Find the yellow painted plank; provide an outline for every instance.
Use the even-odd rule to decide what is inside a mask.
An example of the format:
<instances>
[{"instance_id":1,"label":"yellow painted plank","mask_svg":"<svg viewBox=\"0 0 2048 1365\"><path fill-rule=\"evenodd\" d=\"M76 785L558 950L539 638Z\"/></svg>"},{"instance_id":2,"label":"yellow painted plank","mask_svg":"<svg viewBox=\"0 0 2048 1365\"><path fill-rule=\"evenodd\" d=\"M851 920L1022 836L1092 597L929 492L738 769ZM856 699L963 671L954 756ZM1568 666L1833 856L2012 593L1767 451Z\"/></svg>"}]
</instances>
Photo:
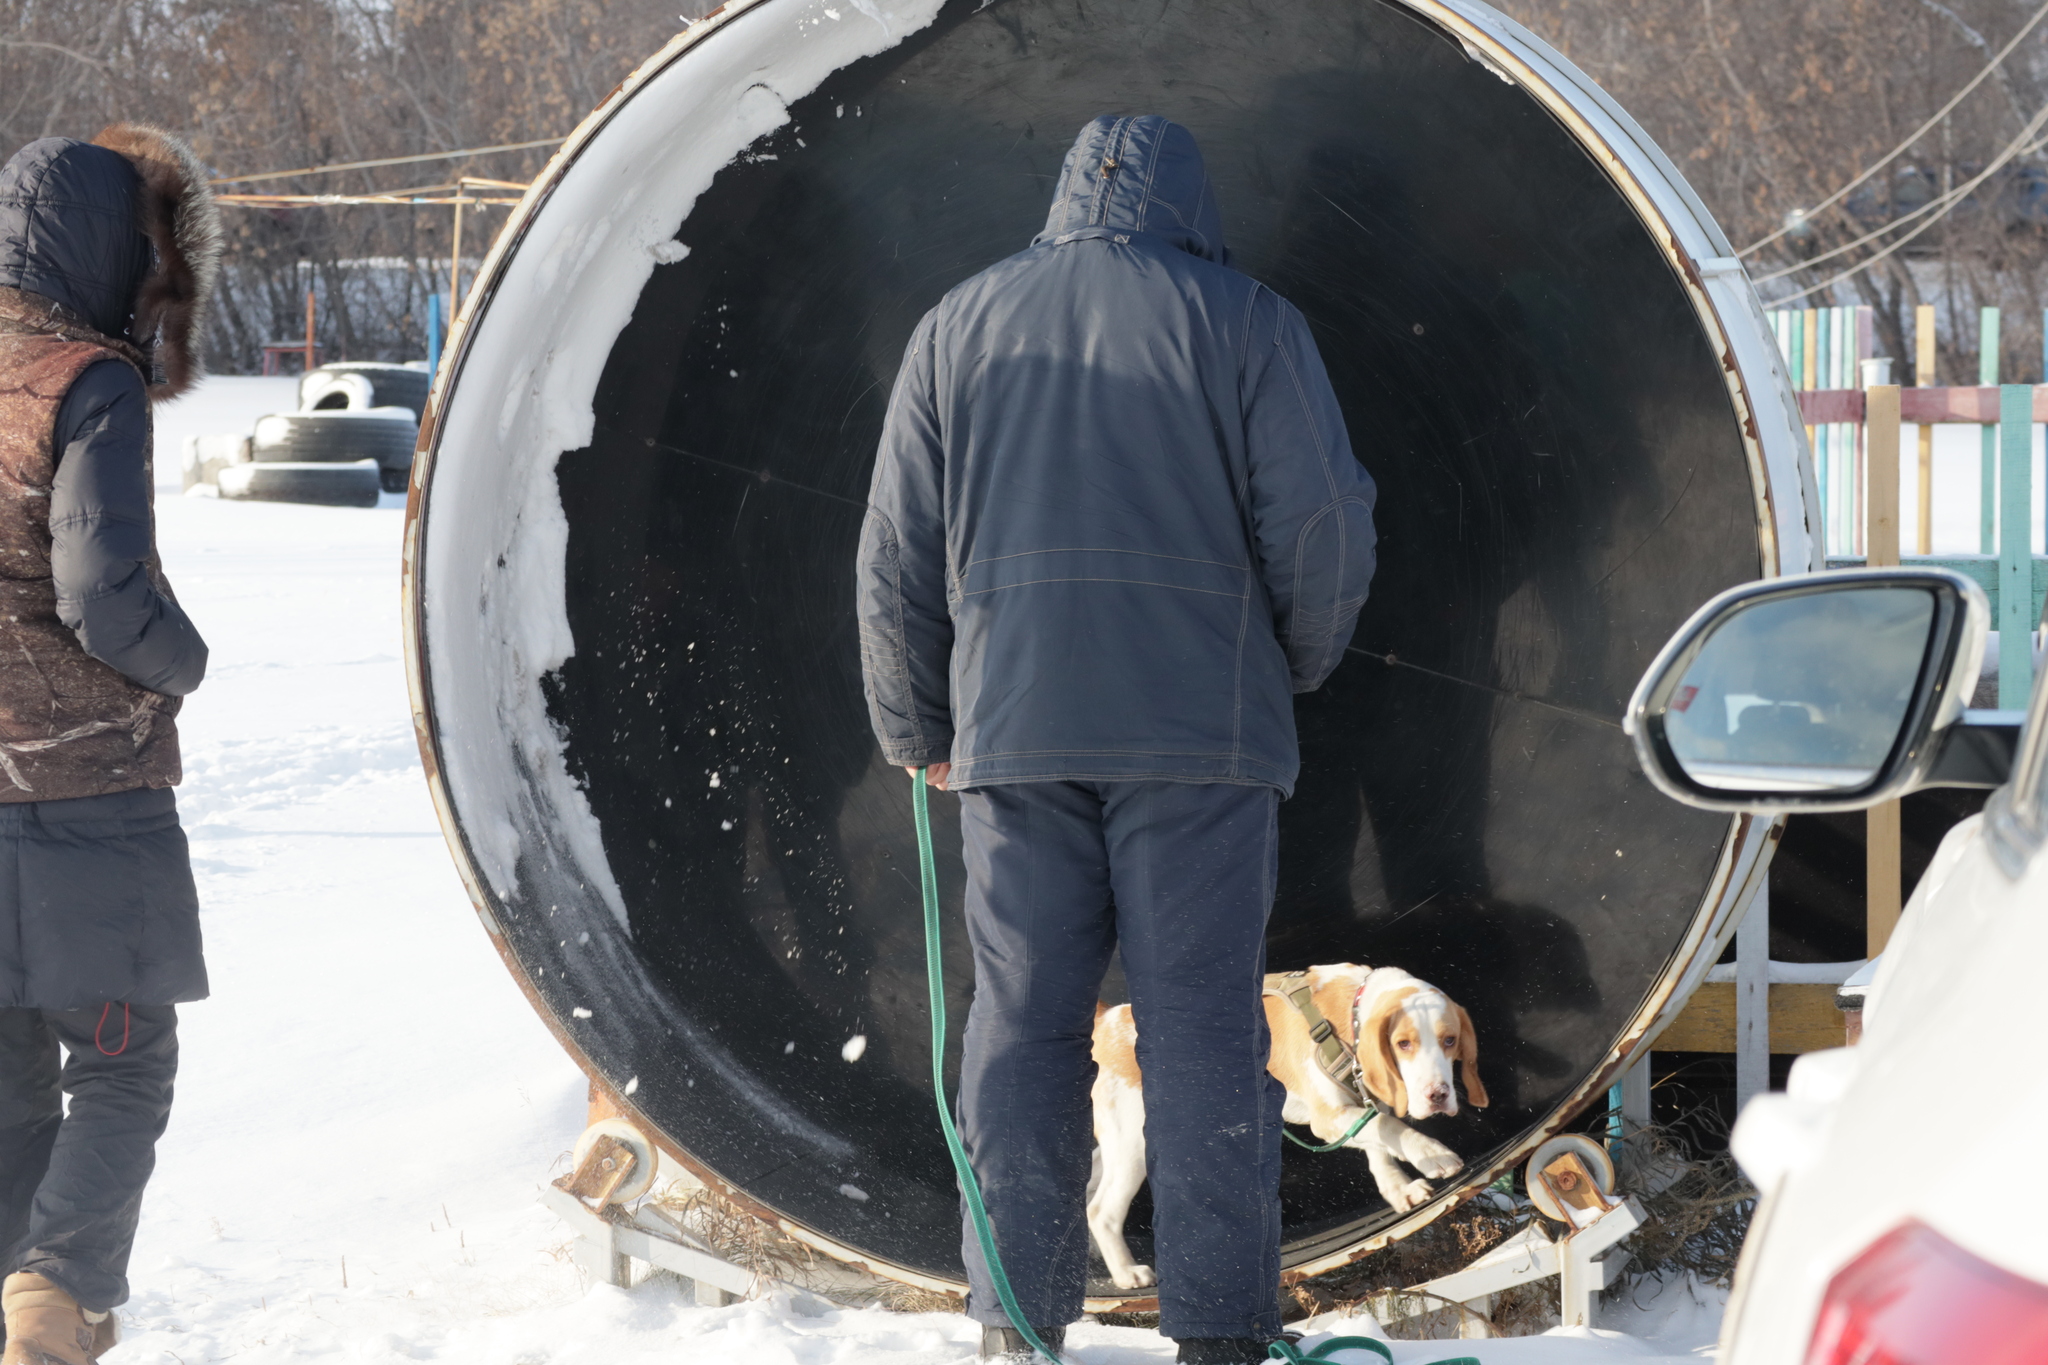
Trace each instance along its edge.
<instances>
[{"instance_id":1,"label":"yellow painted plank","mask_svg":"<svg viewBox=\"0 0 2048 1365\"><path fill-rule=\"evenodd\" d=\"M1801 1054L1846 1044L1843 1014L1834 1007L1834 985L1776 984L1769 987L1770 1049L1773 1054ZM1736 1036L1736 985L1731 982L1711 982L1701 986L1678 1018L1651 1045L1658 1051L1734 1052Z\"/></svg>"}]
</instances>

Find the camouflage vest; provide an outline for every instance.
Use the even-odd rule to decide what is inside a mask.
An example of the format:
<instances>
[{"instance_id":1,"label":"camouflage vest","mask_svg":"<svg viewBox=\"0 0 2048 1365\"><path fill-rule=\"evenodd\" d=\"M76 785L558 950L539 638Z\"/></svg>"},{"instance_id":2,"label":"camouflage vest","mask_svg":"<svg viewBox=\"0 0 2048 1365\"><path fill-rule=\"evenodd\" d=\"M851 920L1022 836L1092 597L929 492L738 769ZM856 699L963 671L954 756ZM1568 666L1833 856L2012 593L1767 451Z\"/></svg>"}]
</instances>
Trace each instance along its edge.
<instances>
[{"instance_id":1,"label":"camouflage vest","mask_svg":"<svg viewBox=\"0 0 2048 1365\"><path fill-rule=\"evenodd\" d=\"M182 778L175 718L180 701L148 690L86 653L74 632L57 615L49 520L56 461L54 438L59 406L85 368L105 358L135 362L128 350L53 333L0 330L0 804L56 800L175 785ZM153 550L147 571L160 592L170 592ZM148 450L144 452L145 474L152 477Z\"/></svg>"}]
</instances>

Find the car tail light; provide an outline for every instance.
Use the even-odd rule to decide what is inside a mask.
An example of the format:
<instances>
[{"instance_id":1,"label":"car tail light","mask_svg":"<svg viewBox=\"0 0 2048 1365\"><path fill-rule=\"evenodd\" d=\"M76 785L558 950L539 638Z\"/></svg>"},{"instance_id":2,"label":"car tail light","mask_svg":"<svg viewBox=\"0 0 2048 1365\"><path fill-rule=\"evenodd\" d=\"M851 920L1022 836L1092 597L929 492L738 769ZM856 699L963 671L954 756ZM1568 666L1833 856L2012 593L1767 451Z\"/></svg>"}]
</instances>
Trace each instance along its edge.
<instances>
[{"instance_id":1,"label":"car tail light","mask_svg":"<svg viewBox=\"0 0 2048 1365\"><path fill-rule=\"evenodd\" d=\"M1908 1223L1881 1237L1831 1280L1806 1357L1806 1365L2038 1365L2048 1361L2048 1287L1990 1265L1920 1223Z\"/></svg>"}]
</instances>

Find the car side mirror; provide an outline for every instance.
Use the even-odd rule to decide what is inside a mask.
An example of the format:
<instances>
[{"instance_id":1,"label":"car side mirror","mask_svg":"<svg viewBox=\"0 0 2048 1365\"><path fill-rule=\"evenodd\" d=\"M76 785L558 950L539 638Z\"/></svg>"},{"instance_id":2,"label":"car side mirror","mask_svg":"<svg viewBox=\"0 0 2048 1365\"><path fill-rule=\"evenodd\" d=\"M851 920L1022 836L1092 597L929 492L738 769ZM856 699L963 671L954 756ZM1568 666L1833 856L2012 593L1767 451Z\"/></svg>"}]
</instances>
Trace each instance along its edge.
<instances>
[{"instance_id":1,"label":"car side mirror","mask_svg":"<svg viewBox=\"0 0 2048 1365\"><path fill-rule=\"evenodd\" d=\"M1838 571L1771 579L1730 589L1703 606L1661 651L1632 696L1624 722L1647 776L1666 794L1699 808L1737 811L1858 810L1927 786L1997 786L2008 776L2021 719L2016 713L1964 711L1981 666L1989 625L1988 601L1977 583L1947 570L1915 568Z\"/></svg>"}]
</instances>

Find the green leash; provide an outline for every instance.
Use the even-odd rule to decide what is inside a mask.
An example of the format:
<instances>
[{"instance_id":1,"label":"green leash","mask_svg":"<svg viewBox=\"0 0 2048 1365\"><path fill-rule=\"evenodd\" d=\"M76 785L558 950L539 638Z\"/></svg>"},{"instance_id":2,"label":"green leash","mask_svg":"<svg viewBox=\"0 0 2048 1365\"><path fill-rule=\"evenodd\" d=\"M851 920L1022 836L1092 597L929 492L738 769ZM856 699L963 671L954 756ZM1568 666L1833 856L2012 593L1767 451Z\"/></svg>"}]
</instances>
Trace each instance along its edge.
<instances>
[{"instance_id":1,"label":"green leash","mask_svg":"<svg viewBox=\"0 0 2048 1365\"><path fill-rule=\"evenodd\" d=\"M979 1187L956 1128L945 1094L943 1071L946 1040L946 1016L940 930L940 906L930 830L925 769L921 767L911 776L914 784L913 805L921 874L928 984L932 1026L932 1062L935 1099L944 1136L994 1288L1013 1326L1037 1354L1055 1365L1061 1365L1059 1356L1043 1343L1016 1302L993 1237Z\"/></svg>"},{"instance_id":2,"label":"green leash","mask_svg":"<svg viewBox=\"0 0 2048 1365\"><path fill-rule=\"evenodd\" d=\"M1375 1339L1356 1336L1333 1337L1304 1355L1292 1342L1284 1340L1274 1341L1269 1348L1269 1359L1286 1362L1290 1365L1334 1365L1329 1359L1330 1353L1343 1350L1367 1350L1375 1353L1391 1365L1392 1353L1385 1344ZM1482 1365L1476 1357L1457 1357L1434 1363L1436 1365Z\"/></svg>"},{"instance_id":3,"label":"green leash","mask_svg":"<svg viewBox=\"0 0 2048 1365\"><path fill-rule=\"evenodd\" d=\"M1290 1340L1276 1340L1269 1347L1269 1359L1284 1361L1291 1365L1322 1365L1329 1360L1329 1353L1340 1350L1361 1349L1375 1352L1391 1365L1392 1353L1386 1345L1375 1339L1356 1336L1333 1337L1304 1355ZM1456 1365L1453 1361L1442 1365Z\"/></svg>"},{"instance_id":4,"label":"green leash","mask_svg":"<svg viewBox=\"0 0 2048 1365\"><path fill-rule=\"evenodd\" d=\"M945 1096L944 1069L946 1026L938 886L931 838L925 769L921 767L912 775L914 819L919 853L929 997L932 1022L932 1057L934 1092L940 1123L994 1289L1013 1326L1037 1354L1055 1365L1063 1365L1058 1355L1037 1336L1015 1299L993 1237L980 1189L967 1157ZM1362 1337L1336 1337L1305 1354L1287 1340L1272 1342L1268 1357L1292 1365L1330 1365L1329 1352L1347 1349L1366 1349L1377 1353L1391 1365L1393 1355L1382 1342ZM1376 1112L1369 1107L1342 1139L1311 1151L1329 1151L1353 1137ZM1475 1357L1444 1360L1436 1365L1481 1365ZM1310 1146L1287 1134L1297 1145Z\"/></svg>"},{"instance_id":5,"label":"green leash","mask_svg":"<svg viewBox=\"0 0 2048 1365\"><path fill-rule=\"evenodd\" d=\"M1375 1106L1367 1103L1359 1117L1341 1137L1329 1143L1318 1145L1310 1144L1283 1129L1283 1135L1289 1141L1313 1153L1325 1153L1338 1149L1350 1141L1378 1112Z\"/></svg>"}]
</instances>

